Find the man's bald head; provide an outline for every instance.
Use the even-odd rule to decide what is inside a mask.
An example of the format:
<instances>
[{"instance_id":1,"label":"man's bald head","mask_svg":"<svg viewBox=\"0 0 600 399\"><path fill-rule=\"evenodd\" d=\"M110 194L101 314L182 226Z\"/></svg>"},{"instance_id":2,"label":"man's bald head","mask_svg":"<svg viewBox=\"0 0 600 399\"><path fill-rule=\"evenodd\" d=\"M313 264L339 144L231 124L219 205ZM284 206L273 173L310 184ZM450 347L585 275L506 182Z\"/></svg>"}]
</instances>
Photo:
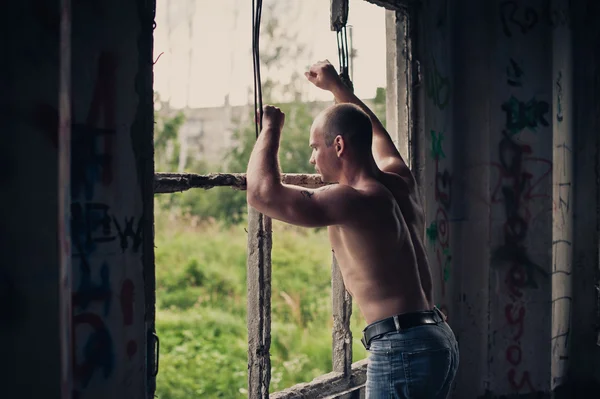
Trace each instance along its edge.
<instances>
[{"instance_id":1,"label":"man's bald head","mask_svg":"<svg viewBox=\"0 0 600 399\"><path fill-rule=\"evenodd\" d=\"M365 155L371 152L372 138L372 125L369 116L356 105L346 103L333 105L322 112L318 117L316 121L320 131L323 135L326 146L330 148L335 139L338 135L342 137L352 151L359 155Z\"/></svg>"}]
</instances>

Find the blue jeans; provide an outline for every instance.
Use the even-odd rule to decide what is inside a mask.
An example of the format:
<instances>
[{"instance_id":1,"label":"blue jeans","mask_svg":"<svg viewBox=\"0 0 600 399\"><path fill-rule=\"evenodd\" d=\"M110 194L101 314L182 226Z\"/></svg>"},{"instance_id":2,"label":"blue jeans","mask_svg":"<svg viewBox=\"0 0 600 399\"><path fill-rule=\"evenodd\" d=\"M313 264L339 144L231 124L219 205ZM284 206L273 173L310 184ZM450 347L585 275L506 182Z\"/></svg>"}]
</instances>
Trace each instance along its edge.
<instances>
[{"instance_id":1,"label":"blue jeans","mask_svg":"<svg viewBox=\"0 0 600 399\"><path fill-rule=\"evenodd\" d=\"M367 399L446 399L449 395L459 362L459 354L458 345L453 332L446 322L442 322L435 325L425 325L411 328L398 332L392 332L371 341L367 371L366 394Z\"/></svg>"}]
</instances>

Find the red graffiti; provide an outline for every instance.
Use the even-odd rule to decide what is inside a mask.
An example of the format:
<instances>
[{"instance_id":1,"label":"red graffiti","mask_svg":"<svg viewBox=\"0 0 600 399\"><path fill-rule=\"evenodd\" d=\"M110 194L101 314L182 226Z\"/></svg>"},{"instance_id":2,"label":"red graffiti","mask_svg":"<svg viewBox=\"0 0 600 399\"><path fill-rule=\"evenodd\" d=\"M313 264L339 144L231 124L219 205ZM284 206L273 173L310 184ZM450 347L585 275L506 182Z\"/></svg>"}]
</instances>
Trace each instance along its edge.
<instances>
[{"instance_id":1,"label":"red graffiti","mask_svg":"<svg viewBox=\"0 0 600 399\"><path fill-rule=\"evenodd\" d=\"M443 173L439 173L439 157L436 157L435 162L435 174L436 178L435 183L435 200L443 205L447 210L451 204L451 194L452 178L450 174L446 168Z\"/></svg>"},{"instance_id":2,"label":"red graffiti","mask_svg":"<svg viewBox=\"0 0 600 399\"><path fill-rule=\"evenodd\" d=\"M93 217L85 218L82 212L83 208L78 200L83 194L90 204L97 200L95 190L98 183L109 185L113 179L112 167L113 137L116 132L116 74L117 62L115 56L108 52L101 52L98 59L95 85L85 121L73 123L71 127L71 191L72 209L71 232L74 239L73 245L78 253L73 256L78 258L81 265L78 273L79 283L77 290L73 292L73 317L72 360L74 377L78 387L73 392L74 397L86 389L94 378L108 378L113 374L116 365L115 354L115 346L108 323L102 316L86 310L94 302L101 302L104 306L103 316L107 316L111 310L111 299L114 295L110 279L110 266L103 261L97 279L91 278L96 272L91 267L91 255L94 251L96 244L102 241L110 231L111 220L106 213L107 206L103 204L85 209L93 211ZM102 230L102 236L98 237L81 233L92 227ZM38 110L38 122L50 121L50 114ZM71 106L76 107L81 103L75 102ZM78 310L87 312L77 314ZM73 111L70 115L78 115Z\"/></svg>"},{"instance_id":3,"label":"red graffiti","mask_svg":"<svg viewBox=\"0 0 600 399\"><path fill-rule=\"evenodd\" d=\"M520 364L522 359L522 354L520 346L512 345L507 349L506 353L506 357L509 362L510 363L514 366L516 366Z\"/></svg>"},{"instance_id":4,"label":"red graffiti","mask_svg":"<svg viewBox=\"0 0 600 399\"><path fill-rule=\"evenodd\" d=\"M450 226L447 213L451 205L451 192L452 178L450 173L446 168L441 174L439 163L444 156L442 145L442 140L443 134L440 132L436 141L434 136L435 143L432 152L434 157L435 167L435 200L438 206L435 217L435 222L428 228L434 231L434 245L440 276L441 294L442 300L445 300L446 292L446 282L450 279L451 253L449 246L450 242ZM442 304L441 308L447 317L448 310L446 305Z\"/></svg>"},{"instance_id":5,"label":"red graffiti","mask_svg":"<svg viewBox=\"0 0 600 399\"><path fill-rule=\"evenodd\" d=\"M133 282L129 279L126 279L122 285L120 299L121 308L123 316L123 323L127 326L133 324L133 315L134 313L133 308L134 286Z\"/></svg>"},{"instance_id":6,"label":"red graffiti","mask_svg":"<svg viewBox=\"0 0 600 399\"><path fill-rule=\"evenodd\" d=\"M96 84L88 115L86 121L86 125L92 127L98 127L101 112L103 111L104 115L104 129L115 130L116 73L117 65L116 59L113 54L106 52L101 52L98 62L98 68ZM103 169L102 182L106 185L111 183L113 178L111 163L108 161ZM104 137L104 154L113 154L113 146L112 135L109 134Z\"/></svg>"},{"instance_id":7,"label":"red graffiti","mask_svg":"<svg viewBox=\"0 0 600 399\"><path fill-rule=\"evenodd\" d=\"M438 232L437 237L438 241L442 248L448 248L449 242L449 228L448 217L446 212L444 208L440 206L437 211L436 216L436 223Z\"/></svg>"},{"instance_id":8,"label":"red graffiti","mask_svg":"<svg viewBox=\"0 0 600 399\"><path fill-rule=\"evenodd\" d=\"M101 371L105 378L108 378L112 373L114 366L114 351L112 339L106 326L99 316L92 313L85 313L74 316L73 321L73 329L75 330L77 326L86 325L92 329L87 341L83 346L83 362L78 362L76 354L76 332L73 330L73 344L72 353L75 379L81 382L83 389L87 386L92 378L97 368Z\"/></svg>"},{"instance_id":9,"label":"red graffiti","mask_svg":"<svg viewBox=\"0 0 600 399\"><path fill-rule=\"evenodd\" d=\"M97 77L87 115L84 123L72 123L72 149L71 172L72 198L78 199L82 191L88 201L93 200L96 184L100 181L105 185L110 184L113 178L113 137L116 133L115 111L116 107L116 71L117 63L115 57L110 53L104 52L99 55L97 70Z\"/></svg>"},{"instance_id":10,"label":"red graffiti","mask_svg":"<svg viewBox=\"0 0 600 399\"><path fill-rule=\"evenodd\" d=\"M530 200L537 198L550 198L550 196L535 189L550 175L552 168L551 161L535 157L531 157L532 149L529 145L518 143L507 133L503 131L503 137L499 144L499 162L491 165L498 169L499 177L494 187L491 198L491 204L503 203L506 219L503 228L504 243L494 251L494 259L510 265L506 273L505 281L510 301L505 307L505 320L513 332L509 345L505 352L505 358L511 366L507 374L508 381L511 387L518 392L528 387L533 391L529 372L525 371L517 383L516 379L517 369L522 362L523 357L520 339L524 333L526 311L525 307L517 303L523 296L523 288L539 288L535 278L539 274L547 276L545 270L535 263L528 254L525 241L532 216L529 207ZM526 170L525 165L539 165L540 163L547 166L538 179L534 180L532 173Z\"/></svg>"},{"instance_id":11,"label":"red graffiti","mask_svg":"<svg viewBox=\"0 0 600 399\"><path fill-rule=\"evenodd\" d=\"M505 281L509 289L509 293L513 300L517 298L523 297L523 293L520 288L524 286L526 282L527 276L526 272L522 266L518 264L513 264L510 268L508 272L507 277Z\"/></svg>"},{"instance_id":12,"label":"red graffiti","mask_svg":"<svg viewBox=\"0 0 600 399\"><path fill-rule=\"evenodd\" d=\"M516 325L518 328L518 332L513 338L516 342L523 334L524 327L525 307L519 307L518 312L518 316L514 317L513 304L507 304L505 308L505 314L506 318L510 325Z\"/></svg>"},{"instance_id":13,"label":"red graffiti","mask_svg":"<svg viewBox=\"0 0 600 399\"><path fill-rule=\"evenodd\" d=\"M516 391L522 391L526 384L530 392L534 392L535 391L530 379L530 375L528 371L524 371L518 384L515 380L516 370L511 368L508 373L508 380L512 388Z\"/></svg>"}]
</instances>

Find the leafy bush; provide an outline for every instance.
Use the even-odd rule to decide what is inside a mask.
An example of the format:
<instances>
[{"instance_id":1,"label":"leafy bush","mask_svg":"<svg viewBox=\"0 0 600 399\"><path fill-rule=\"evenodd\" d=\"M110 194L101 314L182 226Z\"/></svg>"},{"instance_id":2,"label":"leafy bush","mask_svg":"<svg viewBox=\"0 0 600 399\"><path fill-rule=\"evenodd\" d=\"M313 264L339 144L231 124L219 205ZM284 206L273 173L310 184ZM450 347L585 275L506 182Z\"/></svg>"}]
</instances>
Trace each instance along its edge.
<instances>
[{"instance_id":1,"label":"leafy bush","mask_svg":"<svg viewBox=\"0 0 600 399\"><path fill-rule=\"evenodd\" d=\"M160 372L157 378L157 397L161 399L197 398L247 398L246 258L247 235L244 224L231 225L215 222L203 222L194 226L189 218L182 218L158 208L156 218L157 332L161 340ZM275 392L300 382L305 382L331 371L331 334L332 322L330 293L331 252L325 230L301 229L275 222L273 228L272 301L272 335L271 352L272 370L271 391ZM357 312L352 321L354 356L355 361L364 358L366 354L359 341L364 322Z\"/></svg>"}]
</instances>

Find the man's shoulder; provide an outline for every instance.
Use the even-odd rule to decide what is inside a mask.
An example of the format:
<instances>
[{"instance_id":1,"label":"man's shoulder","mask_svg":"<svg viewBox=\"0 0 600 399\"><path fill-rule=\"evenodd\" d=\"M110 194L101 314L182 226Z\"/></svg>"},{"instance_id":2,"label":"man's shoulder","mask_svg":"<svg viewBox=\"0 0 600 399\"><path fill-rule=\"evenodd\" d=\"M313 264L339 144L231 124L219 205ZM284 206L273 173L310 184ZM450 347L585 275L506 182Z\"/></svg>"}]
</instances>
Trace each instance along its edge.
<instances>
[{"instance_id":1,"label":"man's shoulder","mask_svg":"<svg viewBox=\"0 0 600 399\"><path fill-rule=\"evenodd\" d=\"M348 192L349 196L353 196L355 198L356 202L368 208L371 213L381 209L380 207L395 201L394 194L386 185L374 179L363 185L355 187L349 186Z\"/></svg>"}]
</instances>

